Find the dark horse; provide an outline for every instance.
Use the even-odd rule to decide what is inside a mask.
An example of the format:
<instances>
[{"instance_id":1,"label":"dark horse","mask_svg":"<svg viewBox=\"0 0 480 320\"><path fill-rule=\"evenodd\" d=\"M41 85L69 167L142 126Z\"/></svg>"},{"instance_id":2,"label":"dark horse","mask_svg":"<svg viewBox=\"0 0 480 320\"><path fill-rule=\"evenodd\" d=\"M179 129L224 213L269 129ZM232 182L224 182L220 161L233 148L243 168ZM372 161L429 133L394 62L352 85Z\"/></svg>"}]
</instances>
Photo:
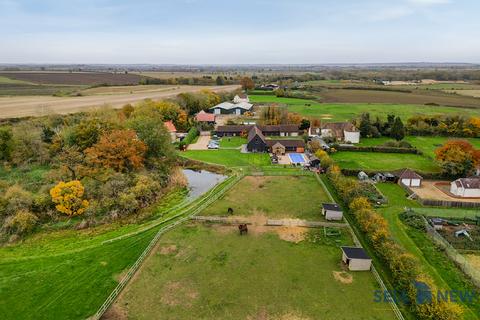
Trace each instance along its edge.
<instances>
[{"instance_id":1,"label":"dark horse","mask_svg":"<svg viewBox=\"0 0 480 320\"><path fill-rule=\"evenodd\" d=\"M240 235L247 234L248 234L248 229L247 224L240 224L238 227L240 234Z\"/></svg>"}]
</instances>

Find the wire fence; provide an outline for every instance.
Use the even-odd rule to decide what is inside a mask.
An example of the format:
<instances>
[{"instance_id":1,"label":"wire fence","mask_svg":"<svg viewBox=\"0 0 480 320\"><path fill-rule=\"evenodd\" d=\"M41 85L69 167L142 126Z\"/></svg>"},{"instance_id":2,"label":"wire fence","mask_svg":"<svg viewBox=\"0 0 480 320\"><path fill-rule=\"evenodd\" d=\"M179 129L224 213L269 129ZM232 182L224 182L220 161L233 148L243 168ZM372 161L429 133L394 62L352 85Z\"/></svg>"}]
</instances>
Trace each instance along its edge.
<instances>
[{"instance_id":1,"label":"wire fence","mask_svg":"<svg viewBox=\"0 0 480 320\"><path fill-rule=\"evenodd\" d=\"M88 318L92 320L99 320L115 300L131 279L145 259L150 253L162 235L169 230L182 223L188 220L193 216L200 212L223 195L223 194L240 181L243 176L240 174L235 176L230 180L226 180L221 184L211 190L199 200L193 202L176 215L179 219L163 227L161 227L149 244L131 267L127 273L118 284L94 315ZM168 221L172 221L171 217ZM163 221L163 223L167 223L167 221Z\"/></svg>"},{"instance_id":2,"label":"wire fence","mask_svg":"<svg viewBox=\"0 0 480 320\"><path fill-rule=\"evenodd\" d=\"M431 237L436 244L441 247L449 258L470 278L476 287L480 288L480 270L476 268L460 253L440 234L428 223L426 219L422 216L424 220L426 227L427 234Z\"/></svg>"}]
</instances>

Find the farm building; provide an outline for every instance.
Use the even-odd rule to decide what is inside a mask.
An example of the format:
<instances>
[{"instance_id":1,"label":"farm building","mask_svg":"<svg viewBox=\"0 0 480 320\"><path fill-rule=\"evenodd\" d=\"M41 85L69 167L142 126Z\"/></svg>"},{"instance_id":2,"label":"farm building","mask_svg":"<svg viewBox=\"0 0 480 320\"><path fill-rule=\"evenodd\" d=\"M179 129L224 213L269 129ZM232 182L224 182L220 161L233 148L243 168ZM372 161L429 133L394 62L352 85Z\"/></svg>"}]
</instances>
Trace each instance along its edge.
<instances>
[{"instance_id":1,"label":"farm building","mask_svg":"<svg viewBox=\"0 0 480 320\"><path fill-rule=\"evenodd\" d=\"M247 150L250 152L270 152L277 155L281 155L287 152L304 152L305 144L303 140L281 139L267 138L264 133L262 127L256 126L252 126L248 132L247 141ZM272 134L272 131L268 131L266 132ZM270 126L262 126L265 127L272 127Z\"/></svg>"},{"instance_id":2,"label":"farm building","mask_svg":"<svg viewBox=\"0 0 480 320\"><path fill-rule=\"evenodd\" d=\"M264 125L262 126L257 126L262 132L263 136L299 136L299 129L298 125ZM216 129L216 133L219 137L228 136L239 136L243 134L245 135L249 133L250 131L255 125L223 125L225 126L220 126Z\"/></svg>"},{"instance_id":3,"label":"farm building","mask_svg":"<svg viewBox=\"0 0 480 320\"><path fill-rule=\"evenodd\" d=\"M348 266L349 270L354 271L367 271L371 269L372 260L367 254L363 248L357 247L350 247L342 246L341 248L343 252L342 261Z\"/></svg>"},{"instance_id":4,"label":"farm building","mask_svg":"<svg viewBox=\"0 0 480 320\"><path fill-rule=\"evenodd\" d=\"M450 186L450 192L454 195L460 197L469 197L473 198L476 197L480 197L480 177L476 176L468 178L460 178L452 182Z\"/></svg>"},{"instance_id":5,"label":"farm building","mask_svg":"<svg viewBox=\"0 0 480 320\"><path fill-rule=\"evenodd\" d=\"M326 123L321 126L321 128L317 128L311 127L309 130L309 136L319 136L323 138L334 138L336 141L348 143L360 143L360 133L351 122L337 122L335 123Z\"/></svg>"},{"instance_id":6,"label":"farm building","mask_svg":"<svg viewBox=\"0 0 480 320\"><path fill-rule=\"evenodd\" d=\"M166 121L168 122L164 122L164 124L168 131L171 137L172 142L175 142L177 138L177 130L175 126L172 121Z\"/></svg>"},{"instance_id":7,"label":"farm building","mask_svg":"<svg viewBox=\"0 0 480 320\"><path fill-rule=\"evenodd\" d=\"M404 169L394 172L394 175L398 178L398 182L408 187L420 187L423 179L423 177L419 175L415 172L409 169Z\"/></svg>"},{"instance_id":8,"label":"farm building","mask_svg":"<svg viewBox=\"0 0 480 320\"><path fill-rule=\"evenodd\" d=\"M239 103L244 102L249 103L249 99L247 94L243 93L242 93L235 95L235 96L233 100L234 103Z\"/></svg>"},{"instance_id":9,"label":"farm building","mask_svg":"<svg viewBox=\"0 0 480 320\"><path fill-rule=\"evenodd\" d=\"M322 215L324 215L327 221L328 220L342 220L343 216L343 214L342 210L338 204L332 203L323 203L322 206Z\"/></svg>"},{"instance_id":10,"label":"farm building","mask_svg":"<svg viewBox=\"0 0 480 320\"><path fill-rule=\"evenodd\" d=\"M195 115L195 121L199 122L200 123L205 123L210 125L214 125L216 121L216 116L213 114L207 113L203 110L200 111L200 112Z\"/></svg>"},{"instance_id":11,"label":"farm building","mask_svg":"<svg viewBox=\"0 0 480 320\"><path fill-rule=\"evenodd\" d=\"M241 115L248 111L252 111L253 105L247 102L234 103L228 102L223 102L209 109L210 110L215 114L232 114Z\"/></svg>"}]
</instances>

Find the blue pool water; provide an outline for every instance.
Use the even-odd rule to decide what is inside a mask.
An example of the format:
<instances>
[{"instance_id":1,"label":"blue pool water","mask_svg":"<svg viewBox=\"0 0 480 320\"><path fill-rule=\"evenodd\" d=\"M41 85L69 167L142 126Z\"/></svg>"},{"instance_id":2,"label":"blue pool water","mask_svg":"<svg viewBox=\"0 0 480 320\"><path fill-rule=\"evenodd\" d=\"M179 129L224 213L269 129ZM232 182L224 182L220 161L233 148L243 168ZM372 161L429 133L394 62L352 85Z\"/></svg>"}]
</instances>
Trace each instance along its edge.
<instances>
[{"instance_id":1,"label":"blue pool water","mask_svg":"<svg viewBox=\"0 0 480 320\"><path fill-rule=\"evenodd\" d=\"M295 153L290 153L289 156L292 163L305 163L305 161L302 155L303 154Z\"/></svg>"}]
</instances>

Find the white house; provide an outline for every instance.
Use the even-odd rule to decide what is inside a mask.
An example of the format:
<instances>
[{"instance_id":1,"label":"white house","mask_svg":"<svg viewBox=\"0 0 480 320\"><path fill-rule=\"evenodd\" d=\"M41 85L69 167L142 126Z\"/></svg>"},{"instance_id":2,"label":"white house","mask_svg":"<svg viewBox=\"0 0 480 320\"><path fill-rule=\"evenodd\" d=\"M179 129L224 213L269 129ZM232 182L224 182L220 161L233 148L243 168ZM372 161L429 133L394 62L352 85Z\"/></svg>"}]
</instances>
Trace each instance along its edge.
<instances>
[{"instance_id":1,"label":"white house","mask_svg":"<svg viewBox=\"0 0 480 320\"><path fill-rule=\"evenodd\" d=\"M420 187L423 179L423 177L422 177L413 171L409 169L403 169L394 173L397 178L398 178L398 182L408 187Z\"/></svg>"},{"instance_id":2,"label":"white house","mask_svg":"<svg viewBox=\"0 0 480 320\"><path fill-rule=\"evenodd\" d=\"M252 110L253 104L246 102L233 103L229 102L223 102L209 109L210 110L216 115L221 114L233 114L240 115Z\"/></svg>"},{"instance_id":3,"label":"white house","mask_svg":"<svg viewBox=\"0 0 480 320\"><path fill-rule=\"evenodd\" d=\"M451 181L450 192L454 195L460 197L469 197L473 198L480 197L480 177L475 176L468 178L460 178L452 182Z\"/></svg>"},{"instance_id":4,"label":"white house","mask_svg":"<svg viewBox=\"0 0 480 320\"><path fill-rule=\"evenodd\" d=\"M372 260L366 253L364 249L359 247L350 247L342 246L341 248L343 252L342 261L348 266L349 270L354 271L367 271L371 269Z\"/></svg>"},{"instance_id":5,"label":"white house","mask_svg":"<svg viewBox=\"0 0 480 320\"><path fill-rule=\"evenodd\" d=\"M239 103L244 102L249 103L249 98L247 94L241 93L236 95L235 96L233 100L234 103Z\"/></svg>"},{"instance_id":6,"label":"white house","mask_svg":"<svg viewBox=\"0 0 480 320\"><path fill-rule=\"evenodd\" d=\"M343 213L341 209L338 204L332 203L323 203L322 206L322 215L324 215L326 220L342 220L343 216Z\"/></svg>"},{"instance_id":7,"label":"white house","mask_svg":"<svg viewBox=\"0 0 480 320\"><path fill-rule=\"evenodd\" d=\"M325 138L334 138L338 141L342 142L355 144L360 142L360 133L351 122L338 122L336 123L327 123L322 125L320 132L315 128L309 131L312 134L316 134L320 133L320 137Z\"/></svg>"}]
</instances>

